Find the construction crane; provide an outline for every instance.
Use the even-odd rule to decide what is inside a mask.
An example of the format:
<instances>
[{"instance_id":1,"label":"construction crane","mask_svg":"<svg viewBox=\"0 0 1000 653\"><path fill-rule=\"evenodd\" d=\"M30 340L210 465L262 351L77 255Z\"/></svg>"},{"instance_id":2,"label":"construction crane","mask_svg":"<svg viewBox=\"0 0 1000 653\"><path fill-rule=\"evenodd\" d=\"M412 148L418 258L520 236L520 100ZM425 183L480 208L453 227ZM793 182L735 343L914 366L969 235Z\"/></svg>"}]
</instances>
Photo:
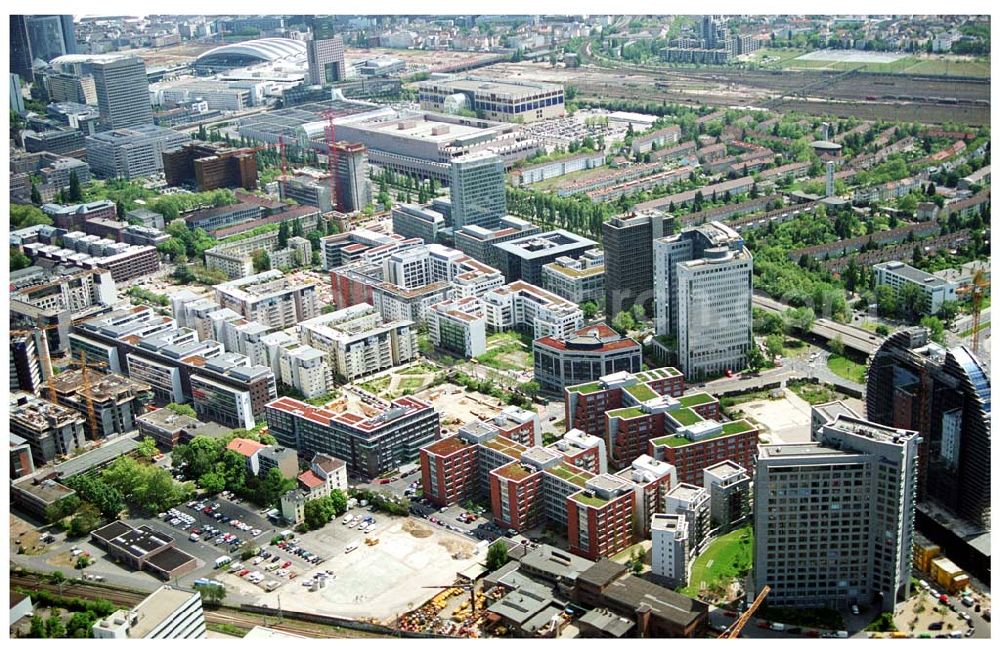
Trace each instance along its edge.
<instances>
[{"instance_id":1,"label":"construction crane","mask_svg":"<svg viewBox=\"0 0 1000 653\"><path fill-rule=\"evenodd\" d=\"M734 621L732 625L719 635L718 639L734 639L739 637L742 630L758 609L770 591L770 587L765 585L749 607Z\"/></svg>"},{"instance_id":2,"label":"construction crane","mask_svg":"<svg viewBox=\"0 0 1000 653\"><path fill-rule=\"evenodd\" d=\"M981 326L981 308L984 291L984 288L989 287L990 282L985 279L985 272L981 269L977 269L972 278L972 303L973 315L972 338L972 352L978 355L979 343L980 339L979 334Z\"/></svg>"}]
</instances>

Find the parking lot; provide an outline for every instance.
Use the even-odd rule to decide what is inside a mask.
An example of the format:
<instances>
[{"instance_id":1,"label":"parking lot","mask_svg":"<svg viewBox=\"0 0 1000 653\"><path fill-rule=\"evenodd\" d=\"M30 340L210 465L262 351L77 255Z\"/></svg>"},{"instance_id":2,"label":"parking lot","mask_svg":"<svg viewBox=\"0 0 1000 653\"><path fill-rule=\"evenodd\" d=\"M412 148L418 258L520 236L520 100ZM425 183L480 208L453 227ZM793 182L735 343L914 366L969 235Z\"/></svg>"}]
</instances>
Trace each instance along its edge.
<instances>
[{"instance_id":1,"label":"parking lot","mask_svg":"<svg viewBox=\"0 0 1000 653\"><path fill-rule=\"evenodd\" d=\"M452 505L443 510L431 506L421 505L421 511L426 513L428 521L451 531L461 533L479 540L487 540L491 542L504 534L503 530L493 523L491 513L484 511L477 511L471 512L461 505ZM471 521L468 517L474 517Z\"/></svg>"},{"instance_id":2,"label":"parking lot","mask_svg":"<svg viewBox=\"0 0 1000 653\"><path fill-rule=\"evenodd\" d=\"M259 514L248 508L246 503L240 503L218 496L189 506L184 504L178 506L159 517L127 520L133 526L147 525L175 538L177 547L200 560L204 564L187 576L199 577L214 568L215 562L220 556L229 555L238 561L240 548L249 541L257 545L266 544L276 534L276 527ZM211 516L202 511L214 506ZM233 521L243 524L248 530L240 529ZM195 509L199 504L204 506L202 510ZM229 542L224 540L229 535ZM214 518L217 513L220 517Z\"/></svg>"},{"instance_id":3,"label":"parking lot","mask_svg":"<svg viewBox=\"0 0 1000 653\"><path fill-rule=\"evenodd\" d=\"M282 608L349 617L373 617L382 621L392 621L396 615L424 602L438 591L430 586L451 584L458 573L474 563L485 559L486 548L467 536L445 530L424 520L410 517L394 517L355 507L349 515L375 518L374 529L367 533L357 527L357 518L352 524L343 524L344 515L321 529L296 536L297 545L323 558L322 562L314 565L268 545L266 549L282 558L282 563L291 562L286 575L277 575L283 568L266 572L266 565L245 563L246 568L260 572L261 582L253 584L233 573L216 573L215 578L223 583L230 593L239 593L255 604L277 607L279 595ZM265 589L269 580L281 584L272 593ZM322 588L317 581L320 574L326 574Z\"/></svg>"}]
</instances>

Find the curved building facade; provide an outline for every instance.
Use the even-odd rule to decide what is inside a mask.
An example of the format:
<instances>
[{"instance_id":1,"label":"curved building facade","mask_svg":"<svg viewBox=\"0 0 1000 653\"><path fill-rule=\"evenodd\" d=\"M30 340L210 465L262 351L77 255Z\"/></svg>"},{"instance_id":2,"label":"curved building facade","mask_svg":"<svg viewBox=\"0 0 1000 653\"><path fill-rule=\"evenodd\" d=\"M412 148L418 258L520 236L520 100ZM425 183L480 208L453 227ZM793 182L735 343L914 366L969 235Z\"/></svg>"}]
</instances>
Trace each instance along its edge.
<instances>
[{"instance_id":1,"label":"curved building facade","mask_svg":"<svg viewBox=\"0 0 1000 653\"><path fill-rule=\"evenodd\" d=\"M304 65L306 58L306 43L284 38L265 38L224 45L205 52L196 59L193 65L198 71L220 71L266 63L285 61Z\"/></svg>"},{"instance_id":2,"label":"curved building facade","mask_svg":"<svg viewBox=\"0 0 1000 653\"><path fill-rule=\"evenodd\" d=\"M866 403L868 419L879 424L920 431L923 440L919 456L918 495L922 500L931 500L959 517L985 529L990 528L990 449L991 383L984 366L968 348L961 346L949 350L930 341L928 329L914 327L892 334L873 355L868 373Z\"/></svg>"}]
</instances>

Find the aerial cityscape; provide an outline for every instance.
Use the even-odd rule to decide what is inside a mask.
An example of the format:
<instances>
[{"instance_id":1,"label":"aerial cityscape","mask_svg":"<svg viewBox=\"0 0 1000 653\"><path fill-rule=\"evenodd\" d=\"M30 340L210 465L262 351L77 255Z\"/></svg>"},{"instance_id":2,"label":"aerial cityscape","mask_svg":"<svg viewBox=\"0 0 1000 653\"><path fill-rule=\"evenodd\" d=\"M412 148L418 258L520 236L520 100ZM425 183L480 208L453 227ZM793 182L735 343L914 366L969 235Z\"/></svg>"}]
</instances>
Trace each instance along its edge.
<instances>
[{"instance_id":1,"label":"aerial cityscape","mask_svg":"<svg viewBox=\"0 0 1000 653\"><path fill-rule=\"evenodd\" d=\"M10 470L9 565L11 638L148 639L417 638L990 639L991 618L990 15L49 15L10 15L9 262Z\"/></svg>"}]
</instances>

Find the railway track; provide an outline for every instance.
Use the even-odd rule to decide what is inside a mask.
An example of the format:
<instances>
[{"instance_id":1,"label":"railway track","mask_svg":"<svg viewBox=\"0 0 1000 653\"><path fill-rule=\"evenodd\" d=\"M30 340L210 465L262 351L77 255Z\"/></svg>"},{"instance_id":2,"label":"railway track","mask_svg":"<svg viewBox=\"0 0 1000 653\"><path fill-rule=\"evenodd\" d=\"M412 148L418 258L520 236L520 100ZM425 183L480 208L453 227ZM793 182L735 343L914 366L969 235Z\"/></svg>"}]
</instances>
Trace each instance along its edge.
<instances>
[{"instance_id":1,"label":"railway track","mask_svg":"<svg viewBox=\"0 0 1000 653\"><path fill-rule=\"evenodd\" d=\"M212 610L204 610L205 619L208 624L227 625L249 630L256 626L266 625L273 629L312 638L368 638L385 636L370 632L329 625L314 623L283 617L280 622L275 623L275 618L257 614L244 612L234 608L224 607ZM127 608L134 607L147 597L148 593L130 589L89 584L65 582L60 586L43 577L10 575L10 588L34 591L45 591L65 597L93 600L103 599Z\"/></svg>"}]
</instances>

